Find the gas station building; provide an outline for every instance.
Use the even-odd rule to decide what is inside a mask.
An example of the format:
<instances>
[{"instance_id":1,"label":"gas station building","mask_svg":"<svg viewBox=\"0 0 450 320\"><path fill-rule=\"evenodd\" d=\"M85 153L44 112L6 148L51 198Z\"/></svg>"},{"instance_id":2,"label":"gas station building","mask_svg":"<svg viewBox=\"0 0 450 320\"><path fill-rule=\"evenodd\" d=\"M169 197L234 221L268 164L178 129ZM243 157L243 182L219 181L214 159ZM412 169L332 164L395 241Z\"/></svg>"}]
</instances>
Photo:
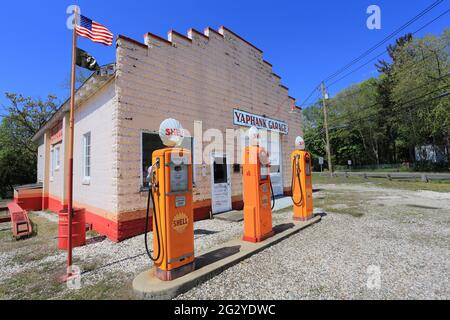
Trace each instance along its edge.
<instances>
[{"instance_id":1,"label":"gas station building","mask_svg":"<svg viewBox=\"0 0 450 320\"><path fill-rule=\"evenodd\" d=\"M194 137L184 139L183 147L193 150L195 143L194 127L200 123L203 131L213 128L221 130L225 138L225 129L247 128L252 125L279 132L279 139L271 142L271 161L276 164L271 169L271 178L275 195L286 195L290 192L291 176L291 155L296 137L302 134L300 109L295 107L295 99L289 96L288 88L281 84L281 78L273 72L271 64L263 59L262 51L227 28L222 27L217 31L207 27L202 33L191 28L186 36L172 30L165 39L151 33L144 34L144 43L119 35L116 44L116 63L111 65L110 72L94 73L76 92L73 183L74 206L85 209L86 221L96 231L117 242L144 232L147 200L147 169L151 162L152 152L163 147L158 134L159 125L166 118L176 118ZM69 105L67 100L33 138L38 145L38 181L43 187L23 192L22 198L37 209L47 209L57 212L67 206L68 164ZM198 163L194 158L193 182L194 216L196 220L208 218L213 214L243 208L242 167L225 152L210 152L211 163Z\"/></svg>"}]
</instances>

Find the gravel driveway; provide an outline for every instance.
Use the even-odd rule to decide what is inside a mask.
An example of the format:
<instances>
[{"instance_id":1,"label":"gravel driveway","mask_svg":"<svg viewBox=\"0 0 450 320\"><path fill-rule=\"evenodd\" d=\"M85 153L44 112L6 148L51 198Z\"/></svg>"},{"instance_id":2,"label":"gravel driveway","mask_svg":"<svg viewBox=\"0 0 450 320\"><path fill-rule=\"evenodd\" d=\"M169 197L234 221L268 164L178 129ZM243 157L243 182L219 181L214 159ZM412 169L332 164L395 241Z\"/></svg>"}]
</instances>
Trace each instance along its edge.
<instances>
[{"instance_id":1,"label":"gravel driveway","mask_svg":"<svg viewBox=\"0 0 450 320\"><path fill-rule=\"evenodd\" d=\"M355 216L351 214L327 212L320 223L314 225L229 269L207 282L177 297L180 299L445 299L450 299L450 194L420 191L388 190L377 188L349 185L323 185L323 190L315 194L316 203L336 202L336 194L351 195L352 199L358 203L358 209L364 214Z\"/></svg>"},{"instance_id":2,"label":"gravel driveway","mask_svg":"<svg viewBox=\"0 0 450 320\"><path fill-rule=\"evenodd\" d=\"M325 212L322 221L275 245L225 271L209 281L179 296L178 299L400 299L450 299L450 194L425 191L411 191L379 188L362 185L315 185L322 191L314 193L316 211ZM83 270L81 290L71 290L54 280L55 276L64 272L66 253L56 250L56 239L52 230L45 242L50 250L47 255L36 253L30 258L29 241L40 240L36 238L10 243L15 249L0 252L0 298L5 299L30 297L48 299L64 299L68 298L89 299L134 298L130 283L137 274L151 265L144 251L142 235L116 244L106 239L74 250L74 262ZM195 222L195 246L197 256L209 248L242 236L242 223L231 222L214 219ZM290 219L288 209L273 214L274 226ZM53 217L45 213L32 213L31 218L36 215L56 226Z\"/></svg>"}]
</instances>

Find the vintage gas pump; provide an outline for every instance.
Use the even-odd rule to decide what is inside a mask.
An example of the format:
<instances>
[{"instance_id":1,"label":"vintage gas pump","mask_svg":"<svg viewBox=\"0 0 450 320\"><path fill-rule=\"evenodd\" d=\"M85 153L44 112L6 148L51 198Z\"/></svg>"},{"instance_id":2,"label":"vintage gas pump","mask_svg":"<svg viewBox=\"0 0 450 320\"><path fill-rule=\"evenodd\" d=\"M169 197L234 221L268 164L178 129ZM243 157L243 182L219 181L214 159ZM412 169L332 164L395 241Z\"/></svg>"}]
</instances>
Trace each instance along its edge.
<instances>
[{"instance_id":1,"label":"vintage gas pump","mask_svg":"<svg viewBox=\"0 0 450 320\"><path fill-rule=\"evenodd\" d=\"M146 222L145 245L148 255L156 267L156 276L162 280L172 280L182 276L194 270L195 266L192 195L192 170L191 155L190 150L174 147L180 145L183 137L183 130L179 122L173 119L167 119L161 123L159 132L161 139L168 148L154 151L152 155L152 165L149 169L150 189L147 205L147 217ZM150 200L153 206L153 257L149 251L147 241L147 234L149 214Z\"/></svg>"},{"instance_id":2,"label":"vintage gas pump","mask_svg":"<svg viewBox=\"0 0 450 320\"><path fill-rule=\"evenodd\" d=\"M291 157L292 163L292 176L291 187L292 199L294 206L294 212L293 219L303 221L311 219L313 215L312 180L311 171L311 155L305 150L305 143L302 137L297 137L295 143L296 148L292 153Z\"/></svg>"},{"instance_id":3,"label":"vintage gas pump","mask_svg":"<svg viewBox=\"0 0 450 320\"><path fill-rule=\"evenodd\" d=\"M257 128L253 127L249 131L250 145L244 149L243 176L244 198L244 233L243 240L251 242L260 242L274 234L272 227L272 213L271 198L274 204L272 187L270 179L270 166L268 153L264 148L260 147L258 142L259 136Z\"/></svg>"}]
</instances>

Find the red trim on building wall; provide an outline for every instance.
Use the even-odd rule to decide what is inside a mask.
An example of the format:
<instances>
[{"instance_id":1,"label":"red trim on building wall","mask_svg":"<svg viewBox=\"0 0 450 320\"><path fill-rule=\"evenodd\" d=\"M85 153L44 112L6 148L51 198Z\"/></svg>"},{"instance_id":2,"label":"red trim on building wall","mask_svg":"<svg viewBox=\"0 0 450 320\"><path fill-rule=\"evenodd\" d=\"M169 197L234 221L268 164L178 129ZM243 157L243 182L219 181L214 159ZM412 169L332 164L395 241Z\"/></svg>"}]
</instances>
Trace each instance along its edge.
<instances>
[{"instance_id":1,"label":"red trim on building wall","mask_svg":"<svg viewBox=\"0 0 450 320\"><path fill-rule=\"evenodd\" d=\"M43 208L46 209L48 209L56 213L57 213L65 208L64 207L59 199L52 197L49 196L47 202L48 200L47 206Z\"/></svg>"},{"instance_id":2,"label":"red trim on building wall","mask_svg":"<svg viewBox=\"0 0 450 320\"><path fill-rule=\"evenodd\" d=\"M48 209L49 205L49 197L47 196L43 196L42 199L42 210Z\"/></svg>"},{"instance_id":3,"label":"red trim on building wall","mask_svg":"<svg viewBox=\"0 0 450 320\"><path fill-rule=\"evenodd\" d=\"M85 209L86 223L91 224L93 229L100 234L105 235L111 240L115 242L121 241L125 239L119 239L118 223L114 221L98 215Z\"/></svg>"},{"instance_id":4,"label":"red trim on building wall","mask_svg":"<svg viewBox=\"0 0 450 320\"><path fill-rule=\"evenodd\" d=\"M121 221L117 222L98 215L91 211L85 210L86 220L86 224L91 225L93 230L100 234L108 237L112 242L119 242L124 240L144 233L145 229L145 218L141 218L125 221ZM210 219L211 205L207 205L198 208L194 208L194 221ZM48 209L56 213L64 208L59 199L51 197L44 197L43 202L48 202L48 207L43 209ZM243 200L240 200L232 202L232 208L235 210L241 210L243 207ZM152 231L152 220L150 217L149 226L149 231Z\"/></svg>"},{"instance_id":5,"label":"red trim on building wall","mask_svg":"<svg viewBox=\"0 0 450 320\"><path fill-rule=\"evenodd\" d=\"M18 204L22 209L35 211L42 210L42 198L41 196L29 197L24 198L19 196L14 198L14 202Z\"/></svg>"}]
</instances>

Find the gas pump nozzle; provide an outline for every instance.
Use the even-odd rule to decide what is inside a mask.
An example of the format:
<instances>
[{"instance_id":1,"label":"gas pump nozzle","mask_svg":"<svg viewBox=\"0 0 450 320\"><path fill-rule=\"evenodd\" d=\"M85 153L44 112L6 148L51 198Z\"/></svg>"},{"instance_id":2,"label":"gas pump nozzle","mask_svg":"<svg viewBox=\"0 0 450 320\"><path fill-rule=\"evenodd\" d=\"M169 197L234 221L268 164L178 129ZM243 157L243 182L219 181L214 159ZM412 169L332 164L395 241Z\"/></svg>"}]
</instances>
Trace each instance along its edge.
<instances>
[{"instance_id":1,"label":"gas pump nozzle","mask_svg":"<svg viewBox=\"0 0 450 320\"><path fill-rule=\"evenodd\" d=\"M148 176L147 176L149 187L147 203L146 218L145 230L144 235L145 246L147 254L151 261L156 263L161 257L161 247L159 230L158 225L158 216L157 211L155 204L154 193L156 193L159 184L157 178L155 168L158 169L159 167L159 157L148 169ZM150 200L152 203L153 213L153 217L155 222L156 232L158 247L158 253L156 257L153 257L150 253L148 246L147 238L148 232L148 225L150 206Z\"/></svg>"}]
</instances>

